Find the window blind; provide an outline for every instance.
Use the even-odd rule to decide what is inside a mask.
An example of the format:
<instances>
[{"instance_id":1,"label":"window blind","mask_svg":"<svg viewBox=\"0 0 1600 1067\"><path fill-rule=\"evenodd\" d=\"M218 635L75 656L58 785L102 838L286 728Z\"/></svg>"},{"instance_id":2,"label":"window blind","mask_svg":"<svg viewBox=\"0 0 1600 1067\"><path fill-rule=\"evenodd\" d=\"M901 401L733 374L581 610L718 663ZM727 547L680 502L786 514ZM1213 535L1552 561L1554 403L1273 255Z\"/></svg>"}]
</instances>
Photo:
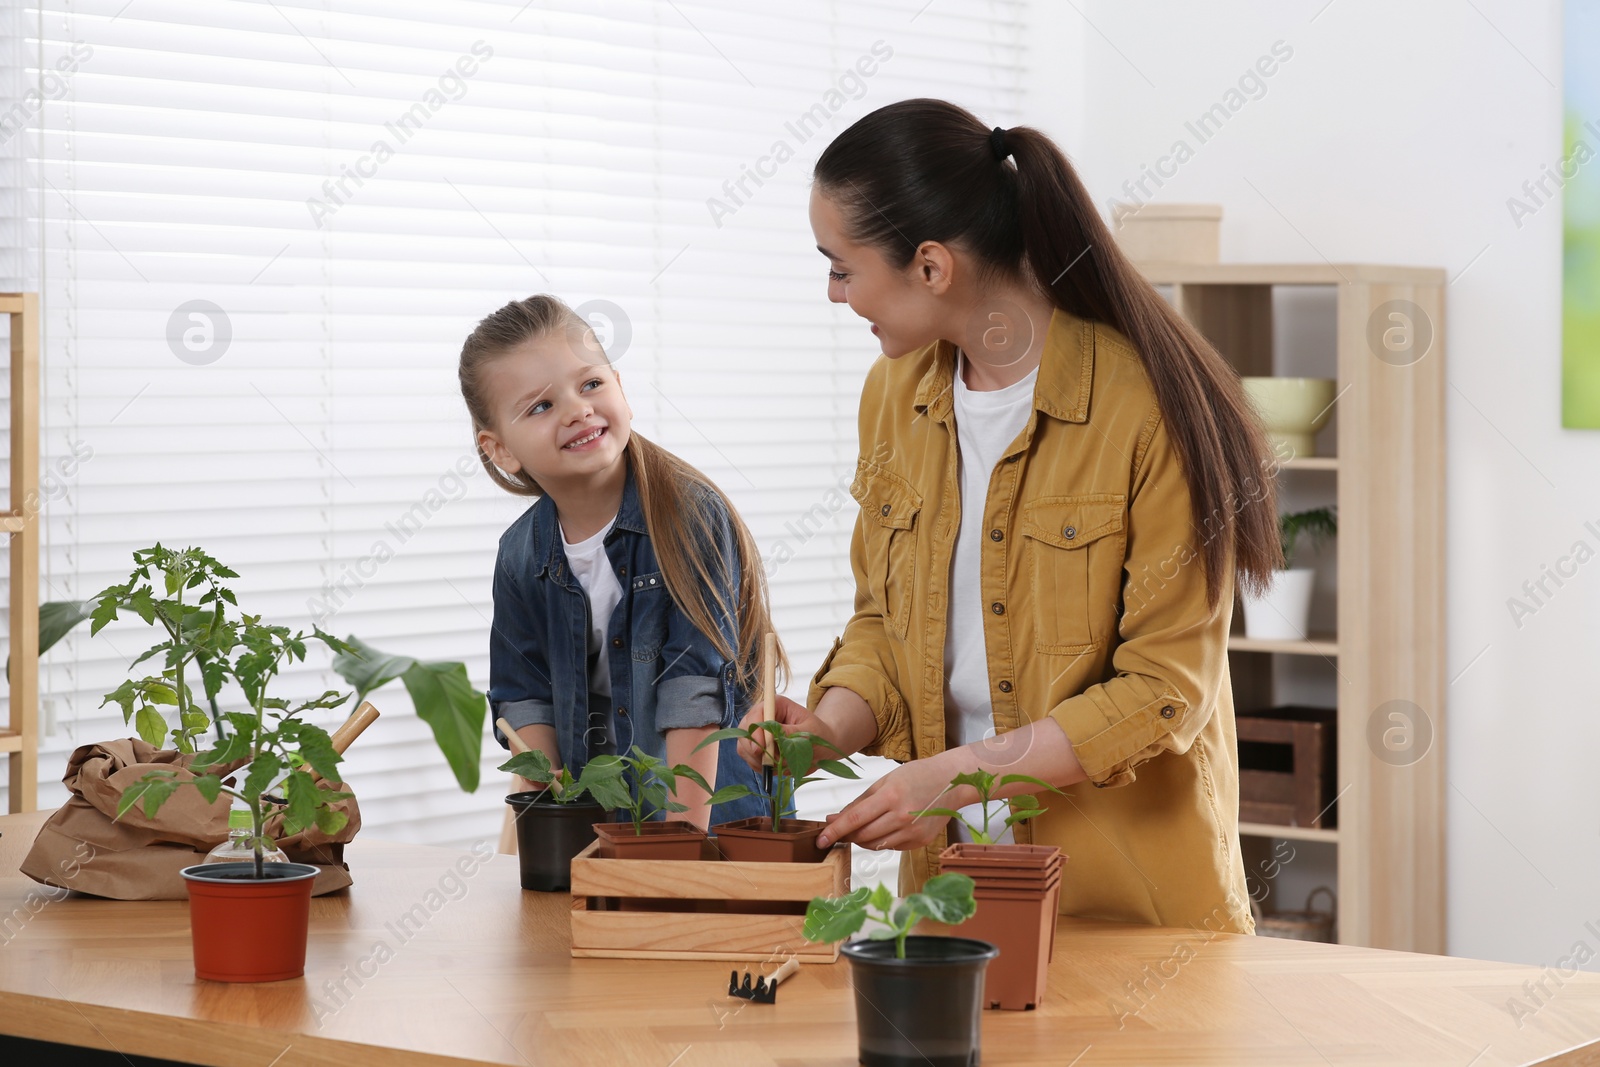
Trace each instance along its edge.
<instances>
[{"instance_id":1,"label":"window blind","mask_svg":"<svg viewBox=\"0 0 1600 1067\"><path fill-rule=\"evenodd\" d=\"M5 10L1 130L6 287L39 289L44 309L44 465L64 471L44 513L43 600L82 598L125 576L135 546L200 544L238 571L241 606L277 621L321 625L399 654L466 661L475 685L486 686L491 571L498 535L528 504L494 488L477 465L453 370L461 342L478 319L509 300L546 290L583 309L611 347L641 431L700 467L730 494L763 548L779 628L796 666L796 698L850 612L856 400L877 346L859 318L826 302L824 269L805 214L812 161L831 137L868 110L907 96L942 95L1003 126L1018 121L1023 3L538 2L53 0ZM414 842L458 843L497 832L504 779L489 741L479 793L462 794L398 683L373 696L384 716L348 753L367 832ZM61 802L60 771L73 746L129 732L102 699L154 635L136 622L69 636L43 660L41 804ZM341 685L322 655L284 676L285 695Z\"/></svg>"}]
</instances>

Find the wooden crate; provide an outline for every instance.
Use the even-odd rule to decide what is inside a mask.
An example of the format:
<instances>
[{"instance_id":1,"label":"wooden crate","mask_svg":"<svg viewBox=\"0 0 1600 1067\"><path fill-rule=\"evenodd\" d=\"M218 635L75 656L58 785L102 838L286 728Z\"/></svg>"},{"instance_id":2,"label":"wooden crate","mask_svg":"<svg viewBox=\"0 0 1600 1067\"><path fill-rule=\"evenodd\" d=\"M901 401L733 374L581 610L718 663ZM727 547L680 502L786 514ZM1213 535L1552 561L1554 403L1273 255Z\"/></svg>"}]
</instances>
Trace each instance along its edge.
<instances>
[{"instance_id":1,"label":"wooden crate","mask_svg":"<svg viewBox=\"0 0 1600 1067\"><path fill-rule=\"evenodd\" d=\"M714 845L705 843L700 861L624 860L599 857L597 841L573 859L571 869L573 957L749 961L767 958L778 950L798 956L804 962L835 962L840 945L808 942L802 935L804 905L814 897L846 895L850 888L850 847L837 845L821 863L734 862L718 858Z\"/></svg>"},{"instance_id":2,"label":"wooden crate","mask_svg":"<svg viewBox=\"0 0 1600 1067\"><path fill-rule=\"evenodd\" d=\"M1332 709L1301 707L1281 707L1236 716L1240 769L1240 821L1315 828L1336 827L1335 792L1336 712Z\"/></svg>"}]
</instances>

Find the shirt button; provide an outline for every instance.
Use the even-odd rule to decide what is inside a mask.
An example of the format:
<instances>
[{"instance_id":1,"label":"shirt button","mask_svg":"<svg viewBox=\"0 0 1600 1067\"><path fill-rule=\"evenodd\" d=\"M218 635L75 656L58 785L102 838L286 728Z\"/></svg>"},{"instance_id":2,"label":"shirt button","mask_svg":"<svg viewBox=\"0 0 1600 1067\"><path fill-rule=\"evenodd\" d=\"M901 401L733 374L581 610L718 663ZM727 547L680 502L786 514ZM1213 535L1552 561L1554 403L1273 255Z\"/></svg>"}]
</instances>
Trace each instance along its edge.
<instances>
[{"instance_id":1,"label":"shirt button","mask_svg":"<svg viewBox=\"0 0 1600 1067\"><path fill-rule=\"evenodd\" d=\"M1174 706L1168 705L1163 707L1162 708L1160 713L1163 718L1171 719L1175 714Z\"/></svg>"},{"instance_id":2,"label":"shirt button","mask_svg":"<svg viewBox=\"0 0 1600 1067\"><path fill-rule=\"evenodd\" d=\"M999 527L991 530L989 535L992 541L999 542L1003 540L1004 536L1003 531Z\"/></svg>"},{"instance_id":3,"label":"shirt button","mask_svg":"<svg viewBox=\"0 0 1600 1067\"><path fill-rule=\"evenodd\" d=\"M1012 689L1012 683L1008 680L1003 680L998 683L998 689L1004 693L1009 693Z\"/></svg>"},{"instance_id":4,"label":"shirt button","mask_svg":"<svg viewBox=\"0 0 1600 1067\"><path fill-rule=\"evenodd\" d=\"M612 641L612 646L616 648L622 648L624 641L620 638L614 638Z\"/></svg>"},{"instance_id":5,"label":"shirt button","mask_svg":"<svg viewBox=\"0 0 1600 1067\"><path fill-rule=\"evenodd\" d=\"M992 612L997 615L1003 615L1005 612L1005 608L1003 604L999 602L994 602L991 607Z\"/></svg>"},{"instance_id":6,"label":"shirt button","mask_svg":"<svg viewBox=\"0 0 1600 1067\"><path fill-rule=\"evenodd\" d=\"M1075 527L1068 525L1063 530L1063 536L1068 540L1075 538L1076 532Z\"/></svg>"},{"instance_id":7,"label":"shirt button","mask_svg":"<svg viewBox=\"0 0 1600 1067\"><path fill-rule=\"evenodd\" d=\"M885 504L880 508L880 513L884 516L889 516L892 510L891 505Z\"/></svg>"},{"instance_id":8,"label":"shirt button","mask_svg":"<svg viewBox=\"0 0 1600 1067\"><path fill-rule=\"evenodd\" d=\"M618 572L619 576L623 577L627 576L627 567L619 567Z\"/></svg>"},{"instance_id":9,"label":"shirt button","mask_svg":"<svg viewBox=\"0 0 1600 1067\"><path fill-rule=\"evenodd\" d=\"M619 706L617 709L617 714L622 717L627 717L628 713L626 708Z\"/></svg>"}]
</instances>

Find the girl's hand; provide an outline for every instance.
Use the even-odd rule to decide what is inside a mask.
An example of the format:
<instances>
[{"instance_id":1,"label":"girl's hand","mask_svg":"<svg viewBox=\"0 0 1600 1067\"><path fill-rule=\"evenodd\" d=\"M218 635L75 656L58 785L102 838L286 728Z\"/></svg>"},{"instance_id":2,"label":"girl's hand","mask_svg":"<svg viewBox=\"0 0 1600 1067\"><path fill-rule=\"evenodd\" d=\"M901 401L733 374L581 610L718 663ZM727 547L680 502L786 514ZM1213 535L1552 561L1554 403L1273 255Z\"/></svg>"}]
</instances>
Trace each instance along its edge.
<instances>
[{"instance_id":1,"label":"girl's hand","mask_svg":"<svg viewBox=\"0 0 1600 1067\"><path fill-rule=\"evenodd\" d=\"M797 727L817 732L814 728L817 724L805 725L812 717L805 706L779 694L775 702L775 716L777 721L787 727ZM739 739L737 747L738 755L757 772L761 771L763 750L761 746L747 739ZM763 706L759 702L741 719L740 728L748 728L752 722L760 722L764 717Z\"/></svg>"},{"instance_id":2,"label":"girl's hand","mask_svg":"<svg viewBox=\"0 0 1600 1067\"><path fill-rule=\"evenodd\" d=\"M902 764L874 783L840 812L826 816L828 826L818 837L818 847L827 848L837 841L848 841L873 850L891 849L902 850L924 847L932 843L948 820L946 816L913 817L911 813L935 807L955 809L977 801L977 793L969 787L951 788L949 783L954 774L948 761L936 755Z\"/></svg>"}]
</instances>

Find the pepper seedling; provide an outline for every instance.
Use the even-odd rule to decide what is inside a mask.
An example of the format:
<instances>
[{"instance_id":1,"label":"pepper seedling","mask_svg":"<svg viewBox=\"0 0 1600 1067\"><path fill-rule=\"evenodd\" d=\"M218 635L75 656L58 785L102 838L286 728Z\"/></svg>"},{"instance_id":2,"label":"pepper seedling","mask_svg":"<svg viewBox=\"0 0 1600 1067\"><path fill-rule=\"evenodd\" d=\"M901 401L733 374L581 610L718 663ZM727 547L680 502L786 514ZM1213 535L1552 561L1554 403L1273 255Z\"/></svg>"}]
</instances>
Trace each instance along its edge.
<instances>
[{"instance_id":1,"label":"pepper seedling","mask_svg":"<svg viewBox=\"0 0 1600 1067\"><path fill-rule=\"evenodd\" d=\"M905 959L905 940L914 926L925 917L946 925L957 925L972 917L976 910L973 880L965 874L947 873L928 878L921 892L911 894L896 906L894 894L883 884L870 889L862 886L844 897L813 898L806 910L802 933L806 940L824 942L840 941L857 933L869 917L883 925L867 932L867 938L874 940L895 940L897 959Z\"/></svg>"},{"instance_id":2,"label":"pepper seedling","mask_svg":"<svg viewBox=\"0 0 1600 1067\"><path fill-rule=\"evenodd\" d=\"M607 811L623 810L628 812L637 834L642 835L644 822L659 813L680 813L688 810L687 806L673 799L679 778L687 778L711 796L707 803L712 806L745 795L743 785L727 786L714 791L698 771L684 764L668 767L665 761L646 753L635 744L627 756L604 754L589 759L577 780Z\"/></svg>"},{"instance_id":3,"label":"pepper seedling","mask_svg":"<svg viewBox=\"0 0 1600 1067\"><path fill-rule=\"evenodd\" d=\"M590 760L578 777L574 777L565 766L556 771L547 755L540 749L529 749L513 756L497 769L522 777L532 783L546 786L546 794L557 804L575 804L587 793L597 803L607 806L593 787L604 778L620 779L624 769L620 762L602 762L598 759ZM615 810L617 805L613 804L606 810ZM602 785L599 792L605 793Z\"/></svg>"},{"instance_id":4,"label":"pepper seedling","mask_svg":"<svg viewBox=\"0 0 1600 1067\"><path fill-rule=\"evenodd\" d=\"M762 796L769 804L773 830L777 829L783 817L794 809L794 797L796 789L822 777L810 774L811 770L822 770L839 778L860 779L847 754L819 735L801 730L791 730L775 720L757 720L744 727L724 728L711 733L696 746L697 751L730 738L747 739L762 747L761 732L771 733L775 743L771 745L774 769L773 787L770 794L739 784L727 786L729 800L750 796ZM830 751L842 758L816 759L817 749Z\"/></svg>"},{"instance_id":5,"label":"pepper seedling","mask_svg":"<svg viewBox=\"0 0 1600 1067\"><path fill-rule=\"evenodd\" d=\"M913 813L914 817L943 816L958 819L967 830L976 844L994 844L993 837L988 833L990 804L1008 804L1008 800L994 797L995 791L1008 785L1020 782L1039 786L1052 792L1061 793L1061 790L1037 778L1020 774L1008 774L997 778L988 771L979 770L958 775L951 780L949 787L970 786L978 791L982 808L982 825L975 826L958 810L946 808L930 808ZM1009 802L1014 806L1004 821L1005 828L1034 817L1045 809L1031 793L1010 797Z\"/></svg>"}]
</instances>

